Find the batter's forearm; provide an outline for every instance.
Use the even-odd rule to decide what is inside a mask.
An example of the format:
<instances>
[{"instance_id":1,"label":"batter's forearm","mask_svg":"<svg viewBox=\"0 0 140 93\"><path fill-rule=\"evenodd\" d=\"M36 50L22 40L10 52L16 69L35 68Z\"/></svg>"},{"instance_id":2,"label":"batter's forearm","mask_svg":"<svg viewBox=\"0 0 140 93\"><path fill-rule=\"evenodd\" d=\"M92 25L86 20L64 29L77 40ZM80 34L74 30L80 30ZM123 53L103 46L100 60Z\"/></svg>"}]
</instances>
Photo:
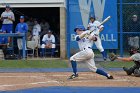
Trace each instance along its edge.
<instances>
[{"instance_id":1,"label":"batter's forearm","mask_svg":"<svg viewBox=\"0 0 140 93\"><path fill-rule=\"evenodd\" d=\"M84 35L87 35L87 32L84 32L78 36L80 37L79 38L81 39L86 36Z\"/></svg>"},{"instance_id":2,"label":"batter's forearm","mask_svg":"<svg viewBox=\"0 0 140 93\"><path fill-rule=\"evenodd\" d=\"M85 37L86 34L83 34L78 36L80 37L78 38L83 39L81 38Z\"/></svg>"},{"instance_id":3,"label":"batter's forearm","mask_svg":"<svg viewBox=\"0 0 140 93\"><path fill-rule=\"evenodd\" d=\"M102 27L99 31L99 32L103 31L103 29Z\"/></svg>"}]
</instances>

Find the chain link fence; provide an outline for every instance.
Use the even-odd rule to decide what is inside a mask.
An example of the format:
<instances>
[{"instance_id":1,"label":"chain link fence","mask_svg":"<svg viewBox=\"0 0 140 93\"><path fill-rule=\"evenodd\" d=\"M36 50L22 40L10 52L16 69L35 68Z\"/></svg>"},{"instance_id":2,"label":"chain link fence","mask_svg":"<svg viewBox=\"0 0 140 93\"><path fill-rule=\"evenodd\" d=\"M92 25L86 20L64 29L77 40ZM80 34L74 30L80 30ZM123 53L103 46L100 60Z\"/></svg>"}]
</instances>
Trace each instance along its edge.
<instances>
[{"instance_id":1,"label":"chain link fence","mask_svg":"<svg viewBox=\"0 0 140 93\"><path fill-rule=\"evenodd\" d=\"M121 52L120 55L124 55L124 56L128 55L129 48L133 46L136 47L140 47L140 0L122 0L122 3L121 0L118 0L118 12L117 10L118 14L118 27L119 43L119 50L122 50L122 54ZM122 22L122 27L120 27L120 23ZM120 20L120 16L122 16L122 20ZM121 7L121 3L122 5L122 10L120 9ZM119 14L122 13L122 15ZM122 35L122 37L119 36ZM122 38L122 43L121 41Z\"/></svg>"}]
</instances>

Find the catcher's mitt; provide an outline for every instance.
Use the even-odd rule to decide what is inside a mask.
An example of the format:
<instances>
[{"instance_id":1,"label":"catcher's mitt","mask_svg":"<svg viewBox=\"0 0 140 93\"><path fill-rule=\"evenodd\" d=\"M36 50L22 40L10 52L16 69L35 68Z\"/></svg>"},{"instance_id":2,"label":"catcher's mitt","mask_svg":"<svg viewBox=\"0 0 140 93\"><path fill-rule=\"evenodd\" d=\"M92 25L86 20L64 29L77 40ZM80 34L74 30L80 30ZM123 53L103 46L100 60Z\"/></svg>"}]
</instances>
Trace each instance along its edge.
<instances>
[{"instance_id":1,"label":"catcher's mitt","mask_svg":"<svg viewBox=\"0 0 140 93\"><path fill-rule=\"evenodd\" d=\"M115 53L111 53L109 54L109 58L112 62L113 61L116 59L117 59L117 55L113 54Z\"/></svg>"}]
</instances>

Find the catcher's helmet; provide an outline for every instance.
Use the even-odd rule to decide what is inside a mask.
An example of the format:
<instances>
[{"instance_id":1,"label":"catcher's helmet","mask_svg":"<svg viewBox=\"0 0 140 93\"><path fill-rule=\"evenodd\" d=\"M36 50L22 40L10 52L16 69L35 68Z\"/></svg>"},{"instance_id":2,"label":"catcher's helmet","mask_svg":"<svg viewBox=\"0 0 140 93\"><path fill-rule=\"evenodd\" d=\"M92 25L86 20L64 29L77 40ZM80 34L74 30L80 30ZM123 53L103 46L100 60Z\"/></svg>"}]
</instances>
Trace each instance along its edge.
<instances>
[{"instance_id":1,"label":"catcher's helmet","mask_svg":"<svg viewBox=\"0 0 140 93\"><path fill-rule=\"evenodd\" d=\"M139 48L134 46L133 46L131 47L130 47L129 51L130 55L132 55L138 52L139 52Z\"/></svg>"},{"instance_id":2,"label":"catcher's helmet","mask_svg":"<svg viewBox=\"0 0 140 93\"><path fill-rule=\"evenodd\" d=\"M74 30L76 33L77 28L78 29L81 31L85 31L85 27L82 25L77 25Z\"/></svg>"}]
</instances>

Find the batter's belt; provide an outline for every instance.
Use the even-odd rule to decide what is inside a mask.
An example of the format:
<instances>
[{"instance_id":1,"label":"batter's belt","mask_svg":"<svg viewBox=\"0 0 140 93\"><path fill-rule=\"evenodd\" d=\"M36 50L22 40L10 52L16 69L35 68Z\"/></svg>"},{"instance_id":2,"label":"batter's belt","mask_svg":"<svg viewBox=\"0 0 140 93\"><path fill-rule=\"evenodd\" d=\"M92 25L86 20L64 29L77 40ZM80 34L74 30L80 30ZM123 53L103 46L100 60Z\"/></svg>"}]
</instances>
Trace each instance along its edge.
<instances>
[{"instance_id":1,"label":"batter's belt","mask_svg":"<svg viewBox=\"0 0 140 93\"><path fill-rule=\"evenodd\" d=\"M88 49L93 49L90 47L86 47L88 48L84 48L84 50L90 48Z\"/></svg>"}]
</instances>

